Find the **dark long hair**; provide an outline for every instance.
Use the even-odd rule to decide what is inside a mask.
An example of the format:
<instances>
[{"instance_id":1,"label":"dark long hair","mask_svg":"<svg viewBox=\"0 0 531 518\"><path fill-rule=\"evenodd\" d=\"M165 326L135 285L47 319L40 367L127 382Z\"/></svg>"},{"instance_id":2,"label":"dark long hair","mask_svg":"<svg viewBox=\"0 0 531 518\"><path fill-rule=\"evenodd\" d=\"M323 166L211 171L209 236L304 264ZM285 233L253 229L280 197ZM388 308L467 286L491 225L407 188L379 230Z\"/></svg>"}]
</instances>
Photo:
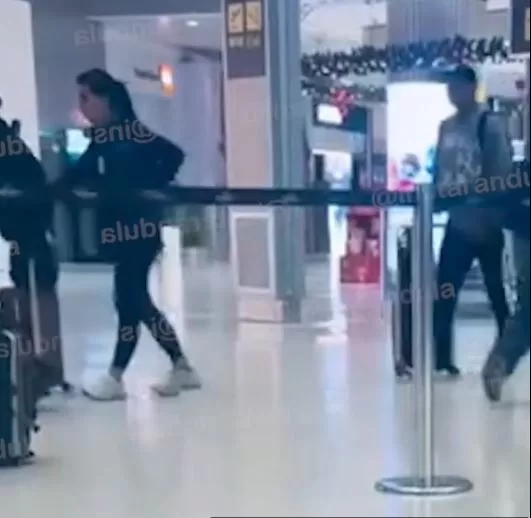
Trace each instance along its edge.
<instances>
[{"instance_id":1,"label":"dark long hair","mask_svg":"<svg viewBox=\"0 0 531 518\"><path fill-rule=\"evenodd\" d=\"M84 72L78 75L76 79L77 86L87 86L93 94L99 97L107 99L111 110L118 121L129 121L136 120L137 116L132 103L131 97L124 83L113 78L109 73L104 70L95 68Z\"/></svg>"}]
</instances>

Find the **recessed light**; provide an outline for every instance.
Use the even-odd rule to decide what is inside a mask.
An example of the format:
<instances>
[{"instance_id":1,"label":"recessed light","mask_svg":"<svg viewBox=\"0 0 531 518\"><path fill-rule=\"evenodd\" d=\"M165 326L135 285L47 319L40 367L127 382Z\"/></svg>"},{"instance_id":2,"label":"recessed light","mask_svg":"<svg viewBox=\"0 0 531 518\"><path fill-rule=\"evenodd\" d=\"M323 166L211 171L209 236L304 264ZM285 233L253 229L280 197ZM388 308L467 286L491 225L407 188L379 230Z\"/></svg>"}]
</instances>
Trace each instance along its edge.
<instances>
[{"instance_id":1,"label":"recessed light","mask_svg":"<svg viewBox=\"0 0 531 518\"><path fill-rule=\"evenodd\" d=\"M188 20L186 23L187 26L190 27L197 27L199 24L199 22L195 20Z\"/></svg>"}]
</instances>

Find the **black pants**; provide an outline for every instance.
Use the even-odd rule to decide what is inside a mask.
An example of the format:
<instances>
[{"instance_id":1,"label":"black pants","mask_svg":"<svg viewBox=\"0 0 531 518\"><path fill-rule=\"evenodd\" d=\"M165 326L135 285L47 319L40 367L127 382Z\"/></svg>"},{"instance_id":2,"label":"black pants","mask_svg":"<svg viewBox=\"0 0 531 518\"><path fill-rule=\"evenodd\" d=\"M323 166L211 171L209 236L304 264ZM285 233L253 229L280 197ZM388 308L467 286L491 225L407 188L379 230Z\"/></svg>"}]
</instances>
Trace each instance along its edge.
<instances>
[{"instance_id":1,"label":"black pants","mask_svg":"<svg viewBox=\"0 0 531 518\"><path fill-rule=\"evenodd\" d=\"M130 362L139 340L141 323L146 325L155 339L167 354L173 364L184 356L175 332L166 318L155 306L148 290L148 277L150 268L160 249L152 246L148 249L136 250L116 264L114 274L115 305L118 313L119 324L117 342L112 367L117 370L124 371Z\"/></svg>"},{"instance_id":2,"label":"black pants","mask_svg":"<svg viewBox=\"0 0 531 518\"><path fill-rule=\"evenodd\" d=\"M501 359L505 376L510 376L516 369L522 357L530 351L530 309L531 305L530 258L529 240L517 240L515 242L514 252L516 256L516 267L518 280L517 289L517 302L515 311L507 321L504 331L495 344L486 364L486 370L493 367Z\"/></svg>"},{"instance_id":3,"label":"black pants","mask_svg":"<svg viewBox=\"0 0 531 518\"><path fill-rule=\"evenodd\" d=\"M449 222L447 226L441 249L438 269L437 282L439 289L435 303L434 322L434 336L436 351L436 364L438 368L444 368L453 364L453 348L452 344L453 328L453 319L459 293L475 259L479 260L486 288L496 319L499 335L502 334L509 311L503 281L503 260L504 238L502 229L496 230L486 239L480 242L475 242L458 230Z\"/></svg>"}]
</instances>

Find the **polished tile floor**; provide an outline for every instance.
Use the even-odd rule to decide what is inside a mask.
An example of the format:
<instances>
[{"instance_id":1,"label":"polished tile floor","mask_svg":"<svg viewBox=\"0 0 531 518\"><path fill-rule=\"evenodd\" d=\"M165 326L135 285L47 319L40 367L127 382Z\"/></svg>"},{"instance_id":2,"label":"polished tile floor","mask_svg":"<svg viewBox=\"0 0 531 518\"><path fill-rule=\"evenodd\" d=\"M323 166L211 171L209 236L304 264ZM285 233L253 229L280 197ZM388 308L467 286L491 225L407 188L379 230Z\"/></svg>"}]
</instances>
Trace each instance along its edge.
<instances>
[{"instance_id":1,"label":"polished tile floor","mask_svg":"<svg viewBox=\"0 0 531 518\"><path fill-rule=\"evenodd\" d=\"M34 445L39 457L33 466L0 472L0 516L8 518L149 518L179 518L296 516L529 516L529 486L530 478L529 365L526 360L510 385L505 403L493 408L484 400L476 374L493 336L492 325L477 320L458 322L458 359L468 374L458 383L439 382L436 387L437 466L440 473L464 475L475 483L474 491L462 497L421 501L381 495L373 490L375 482L382 476L410 473L416 443L412 415L413 386L394 383L387 320L375 289L348 289L342 295L342 302L332 300L325 289L315 289L312 321L295 326L237 324L230 311L232 295L215 268L190 268L186 276L186 345L192 359L204 377L205 389L169 401L152 397L148 383L165 369L164 359L146 333L127 379L130 396L126 403L95 404L78 397L53 396L40 414L43 428ZM76 383L106 367L114 338L109 271L65 271L61 285L66 361L69 378Z\"/></svg>"}]
</instances>

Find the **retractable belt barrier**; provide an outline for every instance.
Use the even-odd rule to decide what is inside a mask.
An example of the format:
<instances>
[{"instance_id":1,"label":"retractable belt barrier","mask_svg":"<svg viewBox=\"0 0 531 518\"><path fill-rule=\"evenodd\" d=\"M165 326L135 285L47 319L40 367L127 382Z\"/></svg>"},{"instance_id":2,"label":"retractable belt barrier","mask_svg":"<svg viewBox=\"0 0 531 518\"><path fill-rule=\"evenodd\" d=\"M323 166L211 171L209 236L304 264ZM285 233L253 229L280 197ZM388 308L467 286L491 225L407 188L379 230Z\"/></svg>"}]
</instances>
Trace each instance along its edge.
<instances>
[{"instance_id":1,"label":"retractable belt barrier","mask_svg":"<svg viewBox=\"0 0 531 518\"><path fill-rule=\"evenodd\" d=\"M81 187L76 188L52 187L43 192L31 193L9 188L0 188L0 201L8 200L25 204L46 203L54 200L85 205L121 202L133 203L138 202L167 206L179 205L272 206L322 206L331 205L351 207L378 207L382 209L401 207L417 207L418 192L402 192L383 190L378 191L313 189L277 188L226 188L204 187L183 187L176 185L171 185L163 189L151 190L140 190L128 189L118 193L101 192L97 189ZM529 197L529 185L475 194L472 198L475 205L486 208L495 208L518 202ZM433 192L433 212L445 211L461 205L470 205L471 198L470 193L440 193L428 186Z\"/></svg>"},{"instance_id":2,"label":"retractable belt barrier","mask_svg":"<svg viewBox=\"0 0 531 518\"><path fill-rule=\"evenodd\" d=\"M195 205L268 206L277 207L330 205L355 207L364 206L375 206L383 208L414 207L413 230L413 260L412 299L414 320L413 325L413 355L414 367L416 455L415 472L412 476L384 479L375 484L378 491L416 496L453 495L471 490L472 482L460 477L436 475L434 438L432 306L434 298L433 286L432 239L433 213L470 203L470 192L458 192L454 195L440 193L430 185L417 185L416 192L401 193L389 191L367 192L362 191L311 189L244 189L202 188L171 186L165 189L150 191L130 190L112 195L89 189L68 189L55 187L32 195L11 189L0 189L0 203L19 203L31 205L58 200L70 203L89 205L111 203L151 203L159 205ZM515 188L493 190L482 193L474 193L473 200L478 207L507 207L529 197L529 185Z\"/></svg>"}]
</instances>

